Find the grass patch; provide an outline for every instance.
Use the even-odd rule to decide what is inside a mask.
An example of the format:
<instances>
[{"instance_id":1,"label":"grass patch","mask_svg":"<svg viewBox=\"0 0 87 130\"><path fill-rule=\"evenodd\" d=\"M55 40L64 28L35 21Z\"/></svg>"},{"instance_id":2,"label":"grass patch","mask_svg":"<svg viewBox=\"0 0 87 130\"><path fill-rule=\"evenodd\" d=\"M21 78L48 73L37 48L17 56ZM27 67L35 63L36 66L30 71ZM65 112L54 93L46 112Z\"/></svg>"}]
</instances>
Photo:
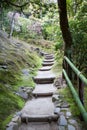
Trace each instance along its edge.
<instances>
[{"instance_id":1,"label":"grass patch","mask_svg":"<svg viewBox=\"0 0 87 130\"><path fill-rule=\"evenodd\" d=\"M68 102L70 106L70 109L74 117L75 116L79 116L80 112L77 106L77 104L76 104L71 92L69 88L67 87L59 90L58 89L58 93L64 95L64 100Z\"/></svg>"},{"instance_id":2,"label":"grass patch","mask_svg":"<svg viewBox=\"0 0 87 130\"><path fill-rule=\"evenodd\" d=\"M34 87L35 86L35 82L34 84L32 77L28 76L22 76L22 81L20 82L20 86L25 86L26 88L26 86L30 87Z\"/></svg>"},{"instance_id":3,"label":"grass patch","mask_svg":"<svg viewBox=\"0 0 87 130\"><path fill-rule=\"evenodd\" d=\"M55 64L54 64L52 69L53 71L56 75L57 76L59 76L62 72L62 56L60 55L61 56L56 55L55 58L56 56L55 60Z\"/></svg>"},{"instance_id":4,"label":"grass patch","mask_svg":"<svg viewBox=\"0 0 87 130\"><path fill-rule=\"evenodd\" d=\"M19 97L15 95L10 91L4 87L3 91L2 89L1 89L0 93L0 129L3 130L4 130L6 125L11 119L14 112L17 111L21 110L21 109L24 105L25 101L24 103L24 100ZM1 85L0 88L1 88L3 87Z\"/></svg>"},{"instance_id":5,"label":"grass patch","mask_svg":"<svg viewBox=\"0 0 87 130\"><path fill-rule=\"evenodd\" d=\"M2 122L1 127L3 130L5 130L6 123L7 125L11 120L13 116L12 114L10 115Z\"/></svg>"},{"instance_id":6,"label":"grass patch","mask_svg":"<svg viewBox=\"0 0 87 130\"><path fill-rule=\"evenodd\" d=\"M86 111L87 111L87 86L85 86L84 89L84 103Z\"/></svg>"},{"instance_id":7,"label":"grass patch","mask_svg":"<svg viewBox=\"0 0 87 130\"><path fill-rule=\"evenodd\" d=\"M35 87L35 84L32 78L35 74L31 74L33 75L21 75L20 80L14 87L15 91L16 90L20 87L22 86L25 87Z\"/></svg>"}]
</instances>

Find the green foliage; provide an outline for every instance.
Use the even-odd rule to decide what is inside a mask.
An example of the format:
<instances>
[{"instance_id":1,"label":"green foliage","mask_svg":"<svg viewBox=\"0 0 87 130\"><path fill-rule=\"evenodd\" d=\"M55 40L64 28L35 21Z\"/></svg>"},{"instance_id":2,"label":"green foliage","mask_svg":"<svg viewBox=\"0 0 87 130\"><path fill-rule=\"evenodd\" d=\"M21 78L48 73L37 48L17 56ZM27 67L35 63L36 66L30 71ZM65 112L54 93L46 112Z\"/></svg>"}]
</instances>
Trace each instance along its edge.
<instances>
[{"instance_id":1,"label":"green foliage","mask_svg":"<svg viewBox=\"0 0 87 130\"><path fill-rule=\"evenodd\" d=\"M67 12L69 16L70 17L74 17L79 10L80 7L83 1L81 0L72 0L74 1L70 0L66 0L67 4Z\"/></svg>"},{"instance_id":2,"label":"green foliage","mask_svg":"<svg viewBox=\"0 0 87 130\"><path fill-rule=\"evenodd\" d=\"M45 22L43 26L43 30L42 31L44 39L48 40L52 40L53 28L53 27L51 22Z\"/></svg>"},{"instance_id":3,"label":"green foliage","mask_svg":"<svg viewBox=\"0 0 87 130\"><path fill-rule=\"evenodd\" d=\"M63 46L64 45L60 42L61 43L57 42L55 45L55 51L62 50Z\"/></svg>"},{"instance_id":4,"label":"green foliage","mask_svg":"<svg viewBox=\"0 0 87 130\"><path fill-rule=\"evenodd\" d=\"M74 63L85 75L86 77L87 75L87 25L86 27L87 23L87 13L86 6L87 8L87 3L85 0L82 4L82 6L81 6L79 11L76 15L73 21L72 19L70 22L71 30L73 38L73 43L74 43L72 47L72 51L73 53L72 55Z\"/></svg>"}]
</instances>

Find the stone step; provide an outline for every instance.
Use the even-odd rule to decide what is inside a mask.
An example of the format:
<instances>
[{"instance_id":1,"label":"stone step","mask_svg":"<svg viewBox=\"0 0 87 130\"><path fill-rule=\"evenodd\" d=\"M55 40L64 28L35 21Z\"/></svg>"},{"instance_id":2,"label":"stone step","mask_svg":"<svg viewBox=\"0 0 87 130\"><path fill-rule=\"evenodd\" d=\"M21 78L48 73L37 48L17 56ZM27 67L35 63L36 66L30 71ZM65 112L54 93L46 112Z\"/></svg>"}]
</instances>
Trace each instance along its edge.
<instances>
[{"instance_id":1,"label":"stone step","mask_svg":"<svg viewBox=\"0 0 87 130\"><path fill-rule=\"evenodd\" d=\"M44 60L43 62L54 62L54 59L47 59L49 60L45 59Z\"/></svg>"},{"instance_id":2,"label":"stone step","mask_svg":"<svg viewBox=\"0 0 87 130\"><path fill-rule=\"evenodd\" d=\"M44 53L45 56L50 56L48 55L54 56L54 54L49 53L51 54L48 53Z\"/></svg>"},{"instance_id":3,"label":"stone step","mask_svg":"<svg viewBox=\"0 0 87 130\"><path fill-rule=\"evenodd\" d=\"M45 59L54 59L54 56L45 56Z\"/></svg>"},{"instance_id":4,"label":"stone step","mask_svg":"<svg viewBox=\"0 0 87 130\"><path fill-rule=\"evenodd\" d=\"M52 85L54 84L37 84L35 87L35 88L32 93L35 97L41 97L52 96L55 91L56 93L56 88Z\"/></svg>"},{"instance_id":5,"label":"stone step","mask_svg":"<svg viewBox=\"0 0 87 130\"><path fill-rule=\"evenodd\" d=\"M52 66L43 66L43 67L38 70L40 71L47 71L51 70Z\"/></svg>"},{"instance_id":6,"label":"stone step","mask_svg":"<svg viewBox=\"0 0 87 130\"><path fill-rule=\"evenodd\" d=\"M36 116L38 115L31 116L25 115L21 117L21 122L27 123L30 122L46 122L57 121L59 117L57 116L59 115L55 114L53 115L49 116L51 115L40 115Z\"/></svg>"},{"instance_id":7,"label":"stone step","mask_svg":"<svg viewBox=\"0 0 87 130\"><path fill-rule=\"evenodd\" d=\"M50 92L46 93L33 93L33 95L35 98L40 97L49 97L53 95L53 92Z\"/></svg>"},{"instance_id":8,"label":"stone step","mask_svg":"<svg viewBox=\"0 0 87 130\"><path fill-rule=\"evenodd\" d=\"M53 83L55 78L55 75L50 71L38 71L38 73L36 77L33 77L34 82L38 84L46 84Z\"/></svg>"},{"instance_id":9,"label":"stone step","mask_svg":"<svg viewBox=\"0 0 87 130\"><path fill-rule=\"evenodd\" d=\"M33 79L35 83L40 84L49 84L54 82L55 77L43 78L39 78L41 77L36 78L34 77Z\"/></svg>"},{"instance_id":10,"label":"stone step","mask_svg":"<svg viewBox=\"0 0 87 130\"><path fill-rule=\"evenodd\" d=\"M53 57L54 57L54 54L44 54L45 58L46 56Z\"/></svg>"},{"instance_id":11,"label":"stone step","mask_svg":"<svg viewBox=\"0 0 87 130\"><path fill-rule=\"evenodd\" d=\"M53 62L43 62L42 65L45 66L51 66L55 63Z\"/></svg>"},{"instance_id":12,"label":"stone step","mask_svg":"<svg viewBox=\"0 0 87 130\"><path fill-rule=\"evenodd\" d=\"M28 123L22 123L20 127L19 126L19 130L58 130L58 127L57 122L32 122ZM61 130L62 130L62 129L61 128Z\"/></svg>"},{"instance_id":13,"label":"stone step","mask_svg":"<svg viewBox=\"0 0 87 130\"><path fill-rule=\"evenodd\" d=\"M52 121L56 121L58 119L58 115L54 114L54 109L55 109L54 105L52 101L52 97L46 97L42 98L39 98L33 99L29 101L27 101L24 107L21 112L22 114L21 113L21 118L22 122L43 122L46 121L44 122Z\"/></svg>"}]
</instances>

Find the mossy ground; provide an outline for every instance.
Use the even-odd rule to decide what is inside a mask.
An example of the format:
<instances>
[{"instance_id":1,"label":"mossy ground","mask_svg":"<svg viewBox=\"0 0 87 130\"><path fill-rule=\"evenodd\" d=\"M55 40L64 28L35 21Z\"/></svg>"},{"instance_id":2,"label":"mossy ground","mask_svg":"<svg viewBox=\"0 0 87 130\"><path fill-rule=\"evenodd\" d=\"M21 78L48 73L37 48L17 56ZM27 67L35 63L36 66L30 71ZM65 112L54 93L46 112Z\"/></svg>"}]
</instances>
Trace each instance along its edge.
<instances>
[{"instance_id":1,"label":"mossy ground","mask_svg":"<svg viewBox=\"0 0 87 130\"><path fill-rule=\"evenodd\" d=\"M55 62L53 66L52 71L56 74L56 78L57 77L62 74L62 55L58 53L56 53L55 56Z\"/></svg>"},{"instance_id":2,"label":"mossy ground","mask_svg":"<svg viewBox=\"0 0 87 130\"><path fill-rule=\"evenodd\" d=\"M69 103L71 112L72 112L73 116L79 116L80 114L80 112L76 104L72 94L68 86L65 88L61 88L63 89L58 90L58 93L64 96L64 101L67 101Z\"/></svg>"},{"instance_id":3,"label":"mossy ground","mask_svg":"<svg viewBox=\"0 0 87 130\"><path fill-rule=\"evenodd\" d=\"M25 101L19 97L15 95L9 90L7 88L6 89L4 85L3 88L0 84L0 90L1 88L0 93L0 129L3 130L5 129L7 122L8 124L11 119L15 111L19 111L24 105L24 103Z\"/></svg>"},{"instance_id":4,"label":"mossy ground","mask_svg":"<svg viewBox=\"0 0 87 130\"><path fill-rule=\"evenodd\" d=\"M79 116L80 114L80 112L76 104L71 92L68 86L65 88L60 89L59 88L58 93L64 95L64 100L68 102L70 106L70 109L74 117L75 116ZM56 61L53 67L53 71L56 75L57 77L62 74L62 60L63 58L61 53L61 56L58 52L54 55L56 55L55 59ZM87 99L86 95L87 89L85 92L85 103L86 103L86 99ZM86 89L86 88L85 87L85 89ZM87 105L86 105L86 106L87 106Z\"/></svg>"},{"instance_id":5,"label":"mossy ground","mask_svg":"<svg viewBox=\"0 0 87 130\"><path fill-rule=\"evenodd\" d=\"M50 53L53 53L54 51L53 46L54 48L54 43L52 41L48 41L43 39L29 39L28 37L26 38L22 38L24 37L20 38L24 41L26 41L29 45L34 47L39 48L43 51Z\"/></svg>"},{"instance_id":6,"label":"mossy ground","mask_svg":"<svg viewBox=\"0 0 87 130\"><path fill-rule=\"evenodd\" d=\"M52 69L52 70L56 75L57 77L62 74L62 59L59 59L58 62L56 60L54 65Z\"/></svg>"},{"instance_id":7,"label":"mossy ground","mask_svg":"<svg viewBox=\"0 0 87 130\"><path fill-rule=\"evenodd\" d=\"M14 92L15 91L17 91L20 86L23 86L34 87L34 83L32 79L32 78L36 73L39 66L40 68L41 62L41 58L34 52L30 50L30 48L29 44L26 43L21 41L14 38L8 39L6 34L5 33L0 31L0 130L4 130L6 126L6 125L10 120L15 113L16 111L20 111L24 105L25 101L21 98L15 95ZM29 70L29 76L26 76L22 74L22 70L28 68Z\"/></svg>"}]
</instances>

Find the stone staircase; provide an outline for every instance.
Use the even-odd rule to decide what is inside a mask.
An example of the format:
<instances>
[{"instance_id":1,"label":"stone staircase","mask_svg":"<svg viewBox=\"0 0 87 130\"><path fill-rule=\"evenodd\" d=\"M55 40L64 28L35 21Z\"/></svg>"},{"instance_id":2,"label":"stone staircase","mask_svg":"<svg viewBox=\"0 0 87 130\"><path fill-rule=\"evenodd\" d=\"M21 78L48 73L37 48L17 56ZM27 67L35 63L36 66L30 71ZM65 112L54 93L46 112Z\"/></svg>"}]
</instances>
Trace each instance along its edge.
<instances>
[{"instance_id":1,"label":"stone staircase","mask_svg":"<svg viewBox=\"0 0 87 130\"><path fill-rule=\"evenodd\" d=\"M33 79L36 84L35 88L32 93L33 94L33 98L32 99L27 101L24 107L18 115L19 116L17 116L13 118L11 123L9 123L9 128L8 126L7 130L83 130L81 129L86 130L86 129L79 127L79 126L76 120L72 118L72 115L70 111L69 110L69 105L62 99L63 97L57 93L56 94L56 89L53 84L55 77L51 70L52 66L52 65L49 66L49 63L54 62L54 56L51 54L45 54L45 58L43 62L44 63L48 64L47 66L41 66L43 67L39 69L37 76L36 75ZM21 122L20 125L18 124L17 123L17 122ZM18 120L21 119L21 121ZM20 119L19 117L20 115Z\"/></svg>"},{"instance_id":2,"label":"stone staircase","mask_svg":"<svg viewBox=\"0 0 87 130\"><path fill-rule=\"evenodd\" d=\"M53 93L57 90L56 89L53 85L54 79L55 79L55 75L53 74L51 70L52 66L54 63L54 56L52 54L48 55L50 54L45 54L45 58L42 64L42 68L39 69L37 76L33 78L33 79L36 84L35 88L32 93L35 98L27 102L22 110L21 120L23 124L24 123L31 124L28 126L28 130L52 130L57 130L57 126L56 122L58 119L58 115L53 113L55 112L54 111L55 107L52 101L52 97ZM27 126L26 125L24 129L23 126L25 125L21 125L19 129L20 130L27 130ZM32 129L31 128L31 126L29 126L33 123ZM51 126L53 123L54 128ZM44 127L44 123L46 124Z\"/></svg>"}]
</instances>

